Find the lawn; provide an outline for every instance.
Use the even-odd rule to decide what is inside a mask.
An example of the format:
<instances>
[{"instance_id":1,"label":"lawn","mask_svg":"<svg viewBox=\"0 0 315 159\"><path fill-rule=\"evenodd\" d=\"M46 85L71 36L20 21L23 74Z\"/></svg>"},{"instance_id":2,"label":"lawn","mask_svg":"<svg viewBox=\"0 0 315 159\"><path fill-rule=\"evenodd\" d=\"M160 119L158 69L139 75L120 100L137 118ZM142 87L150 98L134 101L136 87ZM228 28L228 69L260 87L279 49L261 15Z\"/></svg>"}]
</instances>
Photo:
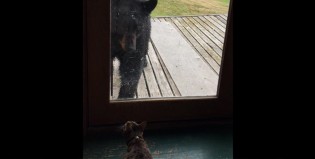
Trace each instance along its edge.
<instances>
[{"instance_id":1,"label":"lawn","mask_svg":"<svg viewBox=\"0 0 315 159\"><path fill-rule=\"evenodd\" d=\"M158 0L158 4L154 11L153 11L151 15L152 17L161 16L171 16L190 15L213 14L227 14L228 10L229 2L231 0Z\"/></svg>"}]
</instances>

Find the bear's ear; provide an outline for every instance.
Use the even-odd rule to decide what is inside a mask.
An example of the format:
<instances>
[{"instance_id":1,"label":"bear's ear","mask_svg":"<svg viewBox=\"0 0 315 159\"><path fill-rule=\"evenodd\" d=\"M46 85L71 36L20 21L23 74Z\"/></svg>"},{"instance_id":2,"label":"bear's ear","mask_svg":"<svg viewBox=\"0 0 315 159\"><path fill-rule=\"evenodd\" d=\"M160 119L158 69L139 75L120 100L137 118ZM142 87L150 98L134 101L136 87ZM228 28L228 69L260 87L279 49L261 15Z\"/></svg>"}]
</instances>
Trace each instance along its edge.
<instances>
[{"instance_id":1,"label":"bear's ear","mask_svg":"<svg viewBox=\"0 0 315 159\"><path fill-rule=\"evenodd\" d=\"M156 7L157 3L158 0L138 0L136 1L140 2L143 8L143 11L149 14L152 12L155 7Z\"/></svg>"}]
</instances>

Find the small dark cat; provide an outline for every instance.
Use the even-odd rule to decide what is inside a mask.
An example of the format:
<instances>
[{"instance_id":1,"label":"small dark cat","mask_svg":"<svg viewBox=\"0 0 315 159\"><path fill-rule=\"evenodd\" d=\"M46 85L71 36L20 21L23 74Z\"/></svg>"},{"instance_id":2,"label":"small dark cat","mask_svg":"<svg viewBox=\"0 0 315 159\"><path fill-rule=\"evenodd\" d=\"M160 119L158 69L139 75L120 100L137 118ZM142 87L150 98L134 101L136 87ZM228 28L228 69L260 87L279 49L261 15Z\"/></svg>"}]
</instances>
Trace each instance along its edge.
<instances>
[{"instance_id":1,"label":"small dark cat","mask_svg":"<svg viewBox=\"0 0 315 159\"><path fill-rule=\"evenodd\" d=\"M123 136L125 137L126 141L128 147L127 152L124 156L124 159L153 159L151 155L148 147L143 137L143 133L144 129L146 126L147 122L143 122L140 124L135 123L137 122L131 121L127 121L122 127Z\"/></svg>"}]
</instances>

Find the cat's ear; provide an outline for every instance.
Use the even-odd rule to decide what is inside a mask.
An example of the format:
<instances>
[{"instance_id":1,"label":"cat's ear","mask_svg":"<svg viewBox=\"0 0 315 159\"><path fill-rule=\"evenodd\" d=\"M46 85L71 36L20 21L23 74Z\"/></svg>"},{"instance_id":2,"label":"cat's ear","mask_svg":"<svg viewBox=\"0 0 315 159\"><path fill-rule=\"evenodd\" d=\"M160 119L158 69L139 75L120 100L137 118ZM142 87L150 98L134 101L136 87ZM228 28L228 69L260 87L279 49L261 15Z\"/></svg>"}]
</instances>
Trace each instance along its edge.
<instances>
[{"instance_id":1,"label":"cat's ear","mask_svg":"<svg viewBox=\"0 0 315 159\"><path fill-rule=\"evenodd\" d=\"M145 121L139 124L139 125L142 131L144 130L147 124L147 122Z\"/></svg>"}]
</instances>

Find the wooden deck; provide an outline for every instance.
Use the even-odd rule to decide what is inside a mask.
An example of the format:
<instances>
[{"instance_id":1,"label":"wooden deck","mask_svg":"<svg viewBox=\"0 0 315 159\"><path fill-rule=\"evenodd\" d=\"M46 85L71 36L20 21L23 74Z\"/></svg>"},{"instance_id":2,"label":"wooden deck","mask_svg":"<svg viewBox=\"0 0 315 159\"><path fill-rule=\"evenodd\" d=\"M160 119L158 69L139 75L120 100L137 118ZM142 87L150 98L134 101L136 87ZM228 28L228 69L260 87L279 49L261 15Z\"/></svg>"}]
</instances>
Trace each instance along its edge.
<instances>
[{"instance_id":1,"label":"wooden deck","mask_svg":"<svg viewBox=\"0 0 315 159\"><path fill-rule=\"evenodd\" d=\"M144 70L139 82L137 93L135 98L150 98L169 97L192 96L207 96L216 95L218 82L218 76L220 69L222 53L227 19L227 15L204 15L202 16L168 17L164 17L152 18L152 25L151 38L149 44L149 49L147 57L148 65ZM120 80L118 71L119 63L118 61L114 61L114 70L112 90L112 95L111 99L117 99L120 84Z\"/></svg>"}]
</instances>

